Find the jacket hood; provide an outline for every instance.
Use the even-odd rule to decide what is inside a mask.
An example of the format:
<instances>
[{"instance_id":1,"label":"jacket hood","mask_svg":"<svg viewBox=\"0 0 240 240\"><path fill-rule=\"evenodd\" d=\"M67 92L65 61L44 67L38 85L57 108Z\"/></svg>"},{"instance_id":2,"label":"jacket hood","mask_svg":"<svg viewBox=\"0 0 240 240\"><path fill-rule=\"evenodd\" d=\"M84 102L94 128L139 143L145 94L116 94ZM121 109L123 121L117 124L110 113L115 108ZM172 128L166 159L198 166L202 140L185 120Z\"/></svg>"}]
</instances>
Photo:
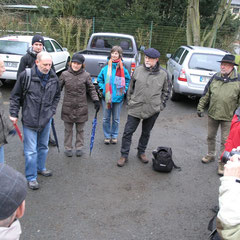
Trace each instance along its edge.
<instances>
[{"instance_id":1,"label":"jacket hood","mask_svg":"<svg viewBox=\"0 0 240 240\"><path fill-rule=\"evenodd\" d=\"M232 72L231 71L230 75L226 76L223 76L221 73L221 72L216 73L216 79L219 80L226 82L233 81L238 81L236 80L240 81L240 78L236 69L234 68Z\"/></svg>"},{"instance_id":2,"label":"jacket hood","mask_svg":"<svg viewBox=\"0 0 240 240\"><path fill-rule=\"evenodd\" d=\"M153 68L146 67L145 63L143 63L144 68L148 71L153 72L151 73L155 73L159 72L160 68L160 67L159 60Z\"/></svg>"},{"instance_id":3,"label":"jacket hood","mask_svg":"<svg viewBox=\"0 0 240 240\"><path fill-rule=\"evenodd\" d=\"M27 51L27 53L31 55L32 57L36 58L37 54L35 51L33 51L32 47L29 47Z\"/></svg>"}]
</instances>

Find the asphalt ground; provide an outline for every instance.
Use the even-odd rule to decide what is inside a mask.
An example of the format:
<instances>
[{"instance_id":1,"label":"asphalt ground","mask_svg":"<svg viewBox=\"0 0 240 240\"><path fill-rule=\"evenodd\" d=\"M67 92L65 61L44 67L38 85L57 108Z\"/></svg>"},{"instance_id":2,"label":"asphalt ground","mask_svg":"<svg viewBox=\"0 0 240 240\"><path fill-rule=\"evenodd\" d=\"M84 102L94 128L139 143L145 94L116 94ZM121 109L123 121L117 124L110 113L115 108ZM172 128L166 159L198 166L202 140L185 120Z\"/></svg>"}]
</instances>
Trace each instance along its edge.
<instances>
[{"instance_id":1,"label":"asphalt ground","mask_svg":"<svg viewBox=\"0 0 240 240\"><path fill-rule=\"evenodd\" d=\"M85 126L85 138L84 155L80 158L75 156L71 158L65 157L63 147L64 125L60 117L62 99L59 105L55 120L60 146L60 154L56 147L50 147L47 162L47 168L53 170L53 176L49 178L39 177L40 190L35 191L29 190L26 200L26 211L24 217L20 220L23 232L21 239L32 240L44 239L59 240L172 240L206 240L210 232L207 229L208 222L214 214L211 210L218 202L219 177L217 173L217 161L209 164L200 163L207 150L206 140L207 130L207 117L198 118L196 112L197 100L185 99L179 103L168 101L167 106L160 114L153 129L146 153L150 160L152 156L151 152L159 146L168 146L172 148L174 162L182 168L180 172L175 170L166 174L153 171L151 163L145 165L136 158L138 140L141 132L141 124L134 135L128 163L122 168L117 167L116 163L120 156L121 138L127 116L126 103L122 107L119 137L119 143L115 145L103 145L102 116L102 108L98 115L98 122L93 152L89 157L89 146L94 108L93 104L89 98L89 119ZM5 145L5 162L24 174L24 167L23 146L17 136L9 138L9 144ZM10 92L13 84L6 84L0 89L3 94L5 111L8 112Z\"/></svg>"}]
</instances>

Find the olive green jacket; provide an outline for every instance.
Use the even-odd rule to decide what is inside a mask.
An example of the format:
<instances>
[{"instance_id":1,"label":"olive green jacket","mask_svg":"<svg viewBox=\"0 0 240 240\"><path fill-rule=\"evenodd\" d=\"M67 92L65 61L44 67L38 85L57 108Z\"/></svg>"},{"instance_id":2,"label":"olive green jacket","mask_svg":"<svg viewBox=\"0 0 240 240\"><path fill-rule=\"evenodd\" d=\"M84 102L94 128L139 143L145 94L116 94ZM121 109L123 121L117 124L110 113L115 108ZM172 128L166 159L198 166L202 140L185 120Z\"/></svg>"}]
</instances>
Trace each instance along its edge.
<instances>
[{"instance_id":1,"label":"olive green jacket","mask_svg":"<svg viewBox=\"0 0 240 240\"><path fill-rule=\"evenodd\" d=\"M235 111L240 105L240 76L234 68L231 74L227 77L223 77L220 72L216 73L210 80L206 86L203 95L199 101L199 103L197 107L197 111L203 112L205 107L209 104L208 115L212 118L216 120L231 121Z\"/></svg>"},{"instance_id":2,"label":"olive green jacket","mask_svg":"<svg viewBox=\"0 0 240 240\"><path fill-rule=\"evenodd\" d=\"M155 67L151 69L144 66L140 66L136 68L132 77L128 91L128 114L132 116L137 118L144 119L148 118L161 111L165 108L169 95L170 91L170 83L167 71L159 66L158 62Z\"/></svg>"}]
</instances>

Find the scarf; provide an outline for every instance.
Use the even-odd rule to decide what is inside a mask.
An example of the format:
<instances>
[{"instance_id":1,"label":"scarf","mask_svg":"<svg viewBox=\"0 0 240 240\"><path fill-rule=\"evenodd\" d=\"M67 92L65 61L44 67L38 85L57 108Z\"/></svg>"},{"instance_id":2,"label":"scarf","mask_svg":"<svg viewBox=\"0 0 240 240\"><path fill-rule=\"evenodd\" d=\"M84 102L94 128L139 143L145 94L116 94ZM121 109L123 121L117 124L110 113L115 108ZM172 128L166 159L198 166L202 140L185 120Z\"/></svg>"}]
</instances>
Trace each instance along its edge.
<instances>
[{"instance_id":1,"label":"scarf","mask_svg":"<svg viewBox=\"0 0 240 240\"><path fill-rule=\"evenodd\" d=\"M116 70L115 78L113 82L116 86L116 95L118 96L122 96L125 92L125 77L123 65L122 60L120 59L113 61L110 59L108 63L108 69L105 84L105 98L107 110L111 108L112 100L112 85L111 81L112 77L112 63L118 63Z\"/></svg>"},{"instance_id":2,"label":"scarf","mask_svg":"<svg viewBox=\"0 0 240 240\"><path fill-rule=\"evenodd\" d=\"M48 74L43 74L43 73L39 71L38 67L36 65L36 72L44 87L45 87L49 78L50 74L49 75L50 72L50 70Z\"/></svg>"}]
</instances>

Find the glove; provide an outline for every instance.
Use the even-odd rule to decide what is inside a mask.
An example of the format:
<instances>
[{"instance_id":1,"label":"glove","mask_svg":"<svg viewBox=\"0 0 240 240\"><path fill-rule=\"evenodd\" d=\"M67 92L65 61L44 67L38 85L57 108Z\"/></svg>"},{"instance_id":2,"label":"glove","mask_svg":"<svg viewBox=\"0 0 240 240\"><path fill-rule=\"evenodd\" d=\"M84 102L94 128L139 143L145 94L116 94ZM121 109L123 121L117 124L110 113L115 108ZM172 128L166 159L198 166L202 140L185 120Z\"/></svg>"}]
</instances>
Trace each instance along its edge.
<instances>
[{"instance_id":1,"label":"glove","mask_svg":"<svg viewBox=\"0 0 240 240\"><path fill-rule=\"evenodd\" d=\"M94 107L97 113L100 109L100 103L101 102L97 101L92 102L94 103Z\"/></svg>"},{"instance_id":2,"label":"glove","mask_svg":"<svg viewBox=\"0 0 240 240\"><path fill-rule=\"evenodd\" d=\"M9 131L9 135L15 136L16 135L16 131L17 130L13 129Z\"/></svg>"},{"instance_id":3,"label":"glove","mask_svg":"<svg viewBox=\"0 0 240 240\"><path fill-rule=\"evenodd\" d=\"M198 110L197 113L198 117L204 117L204 113L203 112Z\"/></svg>"}]
</instances>

